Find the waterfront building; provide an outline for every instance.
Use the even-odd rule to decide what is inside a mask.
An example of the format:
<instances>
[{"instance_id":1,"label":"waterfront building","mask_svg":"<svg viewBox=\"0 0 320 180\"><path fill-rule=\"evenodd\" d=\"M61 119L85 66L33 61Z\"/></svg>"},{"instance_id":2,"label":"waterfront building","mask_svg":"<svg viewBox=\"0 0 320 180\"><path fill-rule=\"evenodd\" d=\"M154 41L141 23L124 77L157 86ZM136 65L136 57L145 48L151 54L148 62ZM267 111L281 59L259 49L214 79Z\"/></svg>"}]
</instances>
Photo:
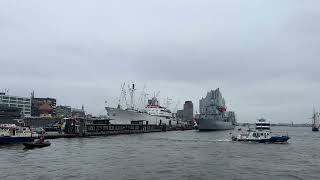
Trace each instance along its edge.
<instances>
[{"instance_id":1,"label":"waterfront building","mask_svg":"<svg viewBox=\"0 0 320 180\"><path fill-rule=\"evenodd\" d=\"M7 119L20 119L21 117L21 109L20 109L16 107L10 107L6 105L0 104L0 120Z\"/></svg>"},{"instance_id":2,"label":"waterfront building","mask_svg":"<svg viewBox=\"0 0 320 180\"><path fill-rule=\"evenodd\" d=\"M184 117L183 114L184 116L184 110L183 109L181 110L177 110L176 117L178 120L183 121Z\"/></svg>"},{"instance_id":3,"label":"waterfront building","mask_svg":"<svg viewBox=\"0 0 320 180\"><path fill-rule=\"evenodd\" d=\"M50 117L55 117L56 115L56 99L52 98L34 98L34 95L32 95L32 103L31 110L32 108L31 115L34 117L40 117L40 116L43 111L43 108L42 110L39 108L45 104L48 104L51 107L52 111L50 111ZM48 111L48 106L47 109ZM46 106L48 105L44 105Z\"/></svg>"},{"instance_id":4,"label":"waterfront building","mask_svg":"<svg viewBox=\"0 0 320 180\"><path fill-rule=\"evenodd\" d=\"M45 103L41 105L38 110L39 112L39 116L42 117L47 118L51 118L53 115L53 108L47 103Z\"/></svg>"},{"instance_id":5,"label":"waterfront building","mask_svg":"<svg viewBox=\"0 0 320 180\"><path fill-rule=\"evenodd\" d=\"M184 118L185 118L184 120L189 123L192 124L193 120L193 105L192 101L186 101L184 105Z\"/></svg>"},{"instance_id":6,"label":"waterfront building","mask_svg":"<svg viewBox=\"0 0 320 180\"><path fill-rule=\"evenodd\" d=\"M84 107L83 104L81 109L72 109L72 118L86 118Z\"/></svg>"},{"instance_id":7,"label":"waterfront building","mask_svg":"<svg viewBox=\"0 0 320 180\"><path fill-rule=\"evenodd\" d=\"M30 117L31 115L31 97L24 97L8 95L8 94L1 92L0 95L0 104L11 108L11 107L15 108L19 108L21 111L21 115L22 113L23 117Z\"/></svg>"},{"instance_id":8,"label":"waterfront building","mask_svg":"<svg viewBox=\"0 0 320 180\"><path fill-rule=\"evenodd\" d=\"M178 110L177 113L177 119L181 120L182 122L186 122L190 124L194 123L193 122L193 105L192 101L185 101L185 103L182 110Z\"/></svg>"},{"instance_id":9,"label":"waterfront building","mask_svg":"<svg viewBox=\"0 0 320 180\"><path fill-rule=\"evenodd\" d=\"M56 116L59 117L66 118L70 118L72 115L72 110L71 106L60 106L62 105L56 107Z\"/></svg>"}]
</instances>

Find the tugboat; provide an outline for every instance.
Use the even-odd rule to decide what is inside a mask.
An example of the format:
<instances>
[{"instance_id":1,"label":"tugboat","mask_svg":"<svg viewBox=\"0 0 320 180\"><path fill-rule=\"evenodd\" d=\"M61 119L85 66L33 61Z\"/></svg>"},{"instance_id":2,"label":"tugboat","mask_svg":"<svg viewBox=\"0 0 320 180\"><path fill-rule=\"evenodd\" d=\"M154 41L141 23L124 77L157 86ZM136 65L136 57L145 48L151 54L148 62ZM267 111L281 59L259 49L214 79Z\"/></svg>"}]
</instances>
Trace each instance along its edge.
<instances>
[{"instance_id":1,"label":"tugboat","mask_svg":"<svg viewBox=\"0 0 320 180\"><path fill-rule=\"evenodd\" d=\"M32 142L27 142L22 144L25 146L26 150L27 149L39 148L46 147L50 146L52 144L48 141L45 141L44 136L42 135L39 140Z\"/></svg>"},{"instance_id":2,"label":"tugboat","mask_svg":"<svg viewBox=\"0 0 320 180\"><path fill-rule=\"evenodd\" d=\"M256 128L253 130L249 128L249 129L247 132L241 133L237 136L232 136L232 140L235 141L245 141L249 142L268 143L286 143L290 138L288 135L274 136L272 134L270 126L270 123L265 120L266 119L260 118L256 123Z\"/></svg>"},{"instance_id":3,"label":"tugboat","mask_svg":"<svg viewBox=\"0 0 320 180\"><path fill-rule=\"evenodd\" d=\"M313 119L312 124L312 131L314 132L318 132L319 130L320 122L319 124L320 118L320 114L319 112L315 112L315 110L314 108L313 114L312 121Z\"/></svg>"}]
</instances>

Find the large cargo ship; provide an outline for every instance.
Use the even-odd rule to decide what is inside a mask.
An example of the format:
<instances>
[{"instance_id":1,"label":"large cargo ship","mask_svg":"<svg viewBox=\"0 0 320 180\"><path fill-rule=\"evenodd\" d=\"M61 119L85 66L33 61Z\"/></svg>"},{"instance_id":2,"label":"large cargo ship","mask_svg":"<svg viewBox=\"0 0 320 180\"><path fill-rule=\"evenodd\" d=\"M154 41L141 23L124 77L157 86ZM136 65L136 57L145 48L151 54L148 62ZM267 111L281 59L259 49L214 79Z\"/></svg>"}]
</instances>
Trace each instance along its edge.
<instances>
[{"instance_id":1,"label":"large cargo ship","mask_svg":"<svg viewBox=\"0 0 320 180\"><path fill-rule=\"evenodd\" d=\"M173 126L177 124L177 121L174 119L170 110L160 105L156 97L149 99L147 105L143 105L143 108L137 108L137 105L135 105L134 100L135 85L133 83L132 87L129 87L130 103L131 104L125 103L125 105L121 105L121 99L126 100L127 91L125 89L125 85L122 86L122 92L119 101L119 105L115 108L106 106L105 108L107 111L112 124L129 124L133 121L142 121L145 123L157 125L162 124L171 125Z\"/></svg>"},{"instance_id":2,"label":"large cargo ship","mask_svg":"<svg viewBox=\"0 0 320 180\"><path fill-rule=\"evenodd\" d=\"M225 130L229 130L234 129L234 128L236 124L236 120L235 113L231 111L227 111L225 101L220 92L219 87L218 89L208 92L206 97L201 99L199 103L200 107L200 117L199 121L198 128L201 131L212 131Z\"/></svg>"},{"instance_id":3,"label":"large cargo ship","mask_svg":"<svg viewBox=\"0 0 320 180\"><path fill-rule=\"evenodd\" d=\"M133 109L124 109L120 108L106 107L106 109L107 111L112 124L131 124L132 121L144 121L145 123L157 125L161 124L165 124L168 125L173 123L173 119L169 118L169 119L164 117L156 116L148 114L146 111L141 111Z\"/></svg>"}]
</instances>

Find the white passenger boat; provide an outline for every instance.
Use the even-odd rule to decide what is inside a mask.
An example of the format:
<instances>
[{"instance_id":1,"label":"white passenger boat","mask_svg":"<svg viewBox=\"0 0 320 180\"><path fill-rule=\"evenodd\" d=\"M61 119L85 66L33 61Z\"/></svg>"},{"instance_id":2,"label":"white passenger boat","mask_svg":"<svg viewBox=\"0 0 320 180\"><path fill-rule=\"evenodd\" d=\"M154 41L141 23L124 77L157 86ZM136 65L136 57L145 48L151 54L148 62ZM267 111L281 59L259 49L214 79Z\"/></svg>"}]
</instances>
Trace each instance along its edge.
<instances>
[{"instance_id":1,"label":"white passenger boat","mask_svg":"<svg viewBox=\"0 0 320 180\"><path fill-rule=\"evenodd\" d=\"M14 124L0 124L0 144L4 144L19 143L29 142L33 142L34 138L32 135L32 133L29 127L23 127L17 126Z\"/></svg>"},{"instance_id":2,"label":"white passenger boat","mask_svg":"<svg viewBox=\"0 0 320 180\"><path fill-rule=\"evenodd\" d=\"M265 120L266 119L261 118L256 122L256 126L254 130L250 129L246 132L243 132L236 136L232 136L232 140L235 141L245 141L263 143L284 143L286 142L291 138L287 135L273 135L273 134L270 127L270 123Z\"/></svg>"}]
</instances>

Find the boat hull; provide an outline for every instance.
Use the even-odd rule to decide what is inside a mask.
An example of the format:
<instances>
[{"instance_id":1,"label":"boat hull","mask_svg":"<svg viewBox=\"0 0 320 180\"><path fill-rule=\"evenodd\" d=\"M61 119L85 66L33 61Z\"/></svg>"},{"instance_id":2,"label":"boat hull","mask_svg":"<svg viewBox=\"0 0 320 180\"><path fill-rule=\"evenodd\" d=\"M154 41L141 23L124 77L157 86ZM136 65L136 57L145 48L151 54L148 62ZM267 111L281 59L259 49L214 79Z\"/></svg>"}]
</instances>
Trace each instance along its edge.
<instances>
[{"instance_id":1,"label":"boat hull","mask_svg":"<svg viewBox=\"0 0 320 180\"><path fill-rule=\"evenodd\" d=\"M33 142L34 140L34 138L32 137L11 137L7 136L9 137L0 137L0 144L11 144L20 143Z\"/></svg>"},{"instance_id":2,"label":"boat hull","mask_svg":"<svg viewBox=\"0 0 320 180\"><path fill-rule=\"evenodd\" d=\"M315 127L313 127L312 130L314 132L318 132L319 130L319 128Z\"/></svg>"},{"instance_id":3,"label":"boat hull","mask_svg":"<svg viewBox=\"0 0 320 180\"><path fill-rule=\"evenodd\" d=\"M175 122L172 118L169 119L165 117L154 116L150 115L147 113L143 112L139 112L135 111L125 110L117 108L106 107L106 109L109 115L109 117L111 120L110 122L113 124L131 124L131 121L148 121L148 124L151 125L159 125L161 121L161 124L165 124L169 125L171 120L171 122L172 126L177 124L176 120Z\"/></svg>"},{"instance_id":4,"label":"boat hull","mask_svg":"<svg viewBox=\"0 0 320 180\"><path fill-rule=\"evenodd\" d=\"M206 119L200 119L198 126L199 131L216 131L227 130L231 130L235 128L235 125L232 124L232 122L227 122L218 120Z\"/></svg>"},{"instance_id":5,"label":"boat hull","mask_svg":"<svg viewBox=\"0 0 320 180\"><path fill-rule=\"evenodd\" d=\"M52 144L50 142L46 142L41 144L40 142L40 144L32 142L26 142L28 143L24 143L22 144L26 147L25 148L29 149L36 148L41 148L50 146Z\"/></svg>"},{"instance_id":6,"label":"boat hull","mask_svg":"<svg viewBox=\"0 0 320 180\"><path fill-rule=\"evenodd\" d=\"M274 136L268 139L239 139L235 138L232 140L236 141L249 142L266 143L285 143L291 138L287 136Z\"/></svg>"}]
</instances>

